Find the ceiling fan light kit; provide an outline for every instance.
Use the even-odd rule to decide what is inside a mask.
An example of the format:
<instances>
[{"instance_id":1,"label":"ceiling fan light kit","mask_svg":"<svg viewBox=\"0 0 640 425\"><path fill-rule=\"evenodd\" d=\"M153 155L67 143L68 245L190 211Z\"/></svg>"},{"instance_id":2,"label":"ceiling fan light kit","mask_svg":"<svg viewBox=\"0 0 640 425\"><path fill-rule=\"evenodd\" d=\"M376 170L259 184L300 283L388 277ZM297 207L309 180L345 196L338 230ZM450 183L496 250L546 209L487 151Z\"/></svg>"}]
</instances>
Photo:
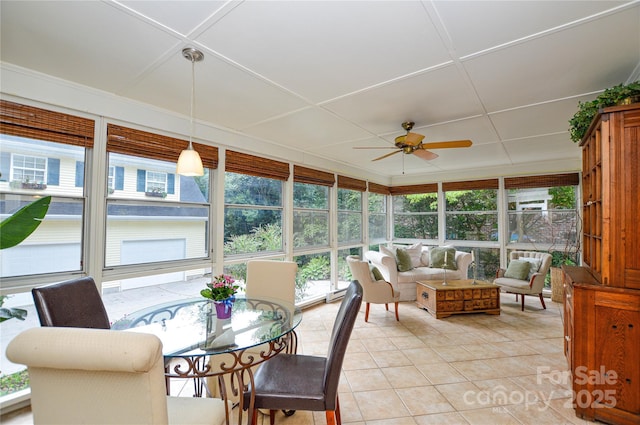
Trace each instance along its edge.
<instances>
[{"instance_id":1,"label":"ceiling fan light kit","mask_svg":"<svg viewBox=\"0 0 640 425\"><path fill-rule=\"evenodd\" d=\"M353 149L399 149L374 159L371 161L376 161L381 160L401 152L405 154L414 154L418 157L424 160L432 160L439 156L427 149L462 148L470 147L472 144L472 140L462 140L446 141L423 143L425 136L420 134L411 132L415 124L411 121L402 122L402 128L408 133L395 138L395 147L382 148L372 147L356 147Z\"/></svg>"}]
</instances>

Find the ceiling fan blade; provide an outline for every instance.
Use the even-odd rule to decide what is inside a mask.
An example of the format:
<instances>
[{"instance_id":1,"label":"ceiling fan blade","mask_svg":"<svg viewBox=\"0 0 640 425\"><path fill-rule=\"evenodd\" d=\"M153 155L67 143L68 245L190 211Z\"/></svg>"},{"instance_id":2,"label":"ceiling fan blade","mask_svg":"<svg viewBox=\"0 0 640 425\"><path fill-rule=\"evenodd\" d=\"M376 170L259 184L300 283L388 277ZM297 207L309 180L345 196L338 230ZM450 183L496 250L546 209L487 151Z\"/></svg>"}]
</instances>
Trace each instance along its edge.
<instances>
[{"instance_id":1,"label":"ceiling fan blade","mask_svg":"<svg viewBox=\"0 0 640 425\"><path fill-rule=\"evenodd\" d=\"M452 141L430 142L421 144L421 149L432 149L453 148L464 148L472 146L472 140L456 140Z\"/></svg>"},{"instance_id":2,"label":"ceiling fan blade","mask_svg":"<svg viewBox=\"0 0 640 425\"><path fill-rule=\"evenodd\" d=\"M417 133L413 133L409 132L405 137L405 142L407 145L416 146L423 140L425 136Z\"/></svg>"},{"instance_id":3,"label":"ceiling fan blade","mask_svg":"<svg viewBox=\"0 0 640 425\"><path fill-rule=\"evenodd\" d=\"M434 159L438 157L438 155L434 153L427 150L422 149L418 149L414 151L413 150L413 154L424 160L430 160Z\"/></svg>"},{"instance_id":4,"label":"ceiling fan blade","mask_svg":"<svg viewBox=\"0 0 640 425\"><path fill-rule=\"evenodd\" d=\"M386 154L380 157L374 159L371 161L377 161L388 157L401 152L403 151L399 150L395 150L397 151L387 154Z\"/></svg>"},{"instance_id":5,"label":"ceiling fan blade","mask_svg":"<svg viewBox=\"0 0 640 425\"><path fill-rule=\"evenodd\" d=\"M398 148L393 146L390 146L386 147L353 147L353 149L396 149Z\"/></svg>"}]
</instances>

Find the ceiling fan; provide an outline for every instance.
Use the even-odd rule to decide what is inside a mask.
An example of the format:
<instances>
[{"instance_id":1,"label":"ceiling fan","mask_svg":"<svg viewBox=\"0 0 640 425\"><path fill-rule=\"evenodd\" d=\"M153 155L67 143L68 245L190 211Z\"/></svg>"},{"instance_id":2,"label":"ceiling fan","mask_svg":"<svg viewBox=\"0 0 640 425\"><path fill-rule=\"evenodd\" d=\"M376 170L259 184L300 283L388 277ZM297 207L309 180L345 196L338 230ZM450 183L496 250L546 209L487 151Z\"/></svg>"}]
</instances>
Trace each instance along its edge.
<instances>
[{"instance_id":1,"label":"ceiling fan","mask_svg":"<svg viewBox=\"0 0 640 425\"><path fill-rule=\"evenodd\" d=\"M402 135L395 138L395 147L354 147L354 149L398 149L397 151L389 153L374 159L371 161L377 161L391 156L398 153L403 152L406 154L413 154L424 160L431 160L439 157L429 149L459 148L470 147L472 144L471 140L459 140L451 141L431 142L425 143L422 141L425 136L417 133L410 132L416 123L408 121L401 124L402 128L407 132L406 135Z\"/></svg>"}]
</instances>

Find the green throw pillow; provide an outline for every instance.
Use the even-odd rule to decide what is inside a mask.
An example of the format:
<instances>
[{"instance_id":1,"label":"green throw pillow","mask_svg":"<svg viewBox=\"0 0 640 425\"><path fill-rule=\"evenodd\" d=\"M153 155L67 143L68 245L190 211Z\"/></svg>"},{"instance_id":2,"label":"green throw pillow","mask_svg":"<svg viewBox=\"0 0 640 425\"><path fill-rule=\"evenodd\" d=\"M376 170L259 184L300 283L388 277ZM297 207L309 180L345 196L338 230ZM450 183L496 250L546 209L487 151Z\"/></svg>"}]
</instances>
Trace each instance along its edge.
<instances>
[{"instance_id":1,"label":"green throw pillow","mask_svg":"<svg viewBox=\"0 0 640 425\"><path fill-rule=\"evenodd\" d=\"M531 263L527 261L519 260L512 260L509 264L507 269L505 272L504 277L509 278L521 280L527 280Z\"/></svg>"},{"instance_id":2,"label":"green throw pillow","mask_svg":"<svg viewBox=\"0 0 640 425\"><path fill-rule=\"evenodd\" d=\"M377 281L382 280L384 280L384 278L382 274L377 267L373 266L371 266L370 270L373 277L373 280Z\"/></svg>"},{"instance_id":3,"label":"green throw pillow","mask_svg":"<svg viewBox=\"0 0 640 425\"><path fill-rule=\"evenodd\" d=\"M434 268L445 268L448 270L457 270L457 264L455 258L456 249L452 247L435 247L429 249L429 267ZM446 258L446 264L444 263Z\"/></svg>"},{"instance_id":4,"label":"green throw pillow","mask_svg":"<svg viewBox=\"0 0 640 425\"><path fill-rule=\"evenodd\" d=\"M413 266L411 257L407 250L403 248L397 248L396 252L397 262L397 270L401 272L412 270Z\"/></svg>"}]
</instances>

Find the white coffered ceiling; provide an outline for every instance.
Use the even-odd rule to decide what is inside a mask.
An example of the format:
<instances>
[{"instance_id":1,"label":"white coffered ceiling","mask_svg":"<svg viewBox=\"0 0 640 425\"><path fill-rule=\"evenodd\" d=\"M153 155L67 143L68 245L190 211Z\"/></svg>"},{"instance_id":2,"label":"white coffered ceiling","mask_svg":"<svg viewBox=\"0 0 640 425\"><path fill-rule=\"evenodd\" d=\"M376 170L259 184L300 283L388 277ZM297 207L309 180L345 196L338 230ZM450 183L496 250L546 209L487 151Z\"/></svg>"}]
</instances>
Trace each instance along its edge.
<instances>
[{"instance_id":1,"label":"white coffered ceiling","mask_svg":"<svg viewBox=\"0 0 640 425\"><path fill-rule=\"evenodd\" d=\"M575 170L580 168L580 148L569 139L568 120L576 111L578 101L592 99L605 88L638 79L640 72L640 3L636 1L89 1L1 1L1 63L19 67L188 115L192 65L180 55L186 45L203 50L206 59L196 65L197 119L229 134L229 138L210 142L238 148L237 144L272 146L275 153L290 153L295 158L318 158L358 173L378 175L394 183L410 177L413 181L432 181L440 176L473 175L479 176ZM354 146L391 147L396 136L403 134L402 121L416 121L414 131L425 135L425 141L472 139L472 148L437 150L439 158L429 161L401 154L373 163L386 150L354 150Z\"/></svg>"}]
</instances>

